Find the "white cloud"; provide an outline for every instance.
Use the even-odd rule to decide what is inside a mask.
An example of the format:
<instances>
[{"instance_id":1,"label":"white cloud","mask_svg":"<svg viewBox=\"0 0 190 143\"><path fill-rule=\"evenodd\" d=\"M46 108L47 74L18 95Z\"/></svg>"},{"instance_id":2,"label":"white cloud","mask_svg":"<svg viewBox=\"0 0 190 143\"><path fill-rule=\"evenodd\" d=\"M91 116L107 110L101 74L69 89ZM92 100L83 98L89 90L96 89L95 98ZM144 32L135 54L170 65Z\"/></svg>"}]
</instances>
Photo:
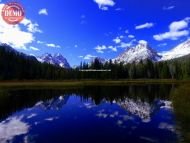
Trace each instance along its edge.
<instances>
[{"instance_id":1,"label":"white cloud","mask_svg":"<svg viewBox=\"0 0 190 143\"><path fill-rule=\"evenodd\" d=\"M99 45L95 47L96 52L98 53L102 53L103 54L105 50L109 50L109 49L114 52L117 52L117 47L111 46L104 46L106 45L99 46Z\"/></svg>"},{"instance_id":2,"label":"white cloud","mask_svg":"<svg viewBox=\"0 0 190 143\"><path fill-rule=\"evenodd\" d=\"M190 22L190 17L186 17L184 20L188 22Z\"/></svg>"},{"instance_id":3,"label":"white cloud","mask_svg":"<svg viewBox=\"0 0 190 143\"><path fill-rule=\"evenodd\" d=\"M39 51L39 49L35 47L31 46L30 45L30 49L34 51Z\"/></svg>"},{"instance_id":4,"label":"white cloud","mask_svg":"<svg viewBox=\"0 0 190 143\"><path fill-rule=\"evenodd\" d=\"M113 46L108 46L108 49L112 50L113 52L117 52L117 48Z\"/></svg>"},{"instance_id":5,"label":"white cloud","mask_svg":"<svg viewBox=\"0 0 190 143\"><path fill-rule=\"evenodd\" d=\"M154 24L152 23L144 23L146 24L139 25L134 28L138 30L141 29L150 28L154 26Z\"/></svg>"},{"instance_id":6,"label":"white cloud","mask_svg":"<svg viewBox=\"0 0 190 143\"><path fill-rule=\"evenodd\" d=\"M27 30L32 33L38 33L36 32L41 33L43 32L39 29L39 25L36 23L32 23L32 21L31 20L24 18L26 19L22 19L24 20L20 23L27 27Z\"/></svg>"},{"instance_id":7,"label":"white cloud","mask_svg":"<svg viewBox=\"0 0 190 143\"><path fill-rule=\"evenodd\" d=\"M170 31L178 31L184 29L188 27L188 22L186 20L182 20L180 21L176 21L171 23L169 27Z\"/></svg>"},{"instance_id":8,"label":"white cloud","mask_svg":"<svg viewBox=\"0 0 190 143\"><path fill-rule=\"evenodd\" d=\"M181 31L171 31L156 35L153 36L155 40L160 41L167 39L173 40L177 40L181 37L190 35L189 34L189 31L188 30L185 30Z\"/></svg>"},{"instance_id":9,"label":"white cloud","mask_svg":"<svg viewBox=\"0 0 190 143\"><path fill-rule=\"evenodd\" d=\"M129 42L121 42L121 44L117 47L123 48L132 47L137 40L135 39L133 39Z\"/></svg>"},{"instance_id":10,"label":"white cloud","mask_svg":"<svg viewBox=\"0 0 190 143\"><path fill-rule=\"evenodd\" d=\"M54 44L50 43L51 44L46 44L47 47L56 48L61 48L61 46L59 45Z\"/></svg>"},{"instance_id":11,"label":"white cloud","mask_svg":"<svg viewBox=\"0 0 190 143\"><path fill-rule=\"evenodd\" d=\"M104 45L100 46L99 45L95 47L96 52L99 53L104 53L104 49L105 50L108 48Z\"/></svg>"},{"instance_id":12,"label":"white cloud","mask_svg":"<svg viewBox=\"0 0 190 143\"><path fill-rule=\"evenodd\" d=\"M125 33L128 34L129 32L129 30L125 30Z\"/></svg>"},{"instance_id":13,"label":"white cloud","mask_svg":"<svg viewBox=\"0 0 190 143\"><path fill-rule=\"evenodd\" d=\"M97 57L98 56L94 56L90 54L85 55L87 56L81 56L81 58L83 58L85 60L89 60Z\"/></svg>"},{"instance_id":14,"label":"white cloud","mask_svg":"<svg viewBox=\"0 0 190 143\"><path fill-rule=\"evenodd\" d=\"M8 28L2 27L0 25L0 41L1 43L5 43L8 44L14 48L26 49L26 45L33 42L35 39L32 33L27 32L23 31L22 32L18 26L12 26L14 27L10 26L9 28L7 27Z\"/></svg>"},{"instance_id":15,"label":"white cloud","mask_svg":"<svg viewBox=\"0 0 190 143\"><path fill-rule=\"evenodd\" d=\"M132 43L130 42L126 43L128 42L122 42L119 47L123 48L130 47L131 47Z\"/></svg>"},{"instance_id":16,"label":"white cloud","mask_svg":"<svg viewBox=\"0 0 190 143\"><path fill-rule=\"evenodd\" d=\"M53 48L61 48L61 46L53 43L46 43L48 42L38 40L36 43L39 44L41 44L48 47ZM79 45L74 45L76 47Z\"/></svg>"},{"instance_id":17,"label":"white cloud","mask_svg":"<svg viewBox=\"0 0 190 143\"><path fill-rule=\"evenodd\" d=\"M3 20L1 16L0 17L0 42L8 44L14 48L23 49L27 50L26 45L27 45L31 43L35 40L34 33L38 32L42 32L41 31L38 27L38 24L36 23L32 23L32 21L28 19L25 18L20 24L16 25L12 25L8 24ZM0 4L0 11L1 11L4 5L5 4Z\"/></svg>"},{"instance_id":18,"label":"white cloud","mask_svg":"<svg viewBox=\"0 0 190 143\"><path fill-rule=\"evenodd\" d=\"M133 35L127 35L129 36L127 37L132 39L136 37Z\"/></svg>"},{"instance_id":19,"label":"white cloud","mask_svg":"<svg viewBox=\"0 0 190 143\"><path fill-rule=\"evenodd\" d=\"M108 10L109 5L110 7L115 5L115 2L112 0L94 0L94 2L96 2L101 10Z\"/></svg>"},{"instance_id":20,"label":"white cloud","mask_svg":"<svg viewBox=\"0 0 190 143\"><path fill-rule=\"evenodd\" d=\"M167 46L167 43L162 43L158 45L158 47L162 47Z\"/></svg>"},{"instance_id":21,"label":"white cloud","mask_svg":"<svg viewBox=\"0 0 190 143\"><path fill-rule=\"evenodd\" d=\"M167 7L163 7L163 10L171 10L175 8L175 6L171 6Z\"/></svg>"},{"instance_id":22,"label":"white cloud","mask_svg":"<svg viewBox=\"0 0 190 143\"><path fill-rule=\"evenodd\" d=\"M139 40L138 43L141 44L148 44L148 42L144 40Z\"/></svg>"},{"instance_id":23,"label":"white cloud","mask_svg":"<svg viewBox=\"0 0 190 143\"><path fill-rule=\"evenodd\" d=\"M108 9L108 7L101 7L101 10L107 11Z\"/></svg>"},{"instance_id":24,"label":"white cloud","mask_svg":"<svg viewBox=\"0 0 190 143\"><path fill-rule=\"evenodd\" d=\"M117 8L114 10L118 11L122 11L124 9L121 8Z\"/></svg>"},{"instance_id":25,"label":"white cloud","mask_svg":"<svg viewBox=\"0 0 190 143\"><path fill-rule=\"evenodd\" d=\"M48 13L47 9L43 8L44 9L40 9L38 13L40 15L48 15Z\"/></svg>"},{"instance_id":26,"label":"white cloud","mask_svg":"<svg viewBox=\"0 0 190 143\"><path fill-rule=\"evenodd\" d=\"M86 14L85 16L84 14L80 16L81 21L80 24L83 24L81 25L86 24L87 24L86 18Z\"/></svg>"},{"instance_id":27,"label":"white cloud","mask_svg":"<svg viewBox=\"0 0 190 143\"><path fill-rule=\"evenodd\" d=\"M189 34L188 25L190 21L190 18L188 17L180 21L176 21L172 22L169 26L169 32L167 32L155 35L153 37L155 40L160 41L167 39L173 40L177 40L181 37L190 35Z\"/></svg>"},{"instance_id":28,"label":"white cloud","mask_svg":"<svg viewBox=\"0 0 190 143\"><path fill-rule=\"evenodd\" d=\"M121 41L122 40L118 37L117 37L114 39L112 40L117 44L119 44Z\"/></svg>"},{"instance_id":29,"label":"white cloud","mask_svg":"<svg viewBox=\"0 0 190 143\"><path fill-rule=\"evenodd\" d=\"M37 44L44 44L45 42L39 40L38 39Z\"/></svg>"},{"instance_id":30,"label":"white cloud","mask_svg":"<svg viewBox=\"0 0 190 143\"><path fill-rule=\"evenodd\" d=\"M81 19L85 19L86 17L87 16L83 14L82 16L81 14Z\"/></svg>"},{"instance_id":31,"label":"white cloud","mask_svg":"<svg viewBox=\"0 0 190 143\"><path fill-rule=\"evenodd\" d=\"M119 36L121 40L122 39L125 37L122 35Z\"/></svg>"}]
</instances>

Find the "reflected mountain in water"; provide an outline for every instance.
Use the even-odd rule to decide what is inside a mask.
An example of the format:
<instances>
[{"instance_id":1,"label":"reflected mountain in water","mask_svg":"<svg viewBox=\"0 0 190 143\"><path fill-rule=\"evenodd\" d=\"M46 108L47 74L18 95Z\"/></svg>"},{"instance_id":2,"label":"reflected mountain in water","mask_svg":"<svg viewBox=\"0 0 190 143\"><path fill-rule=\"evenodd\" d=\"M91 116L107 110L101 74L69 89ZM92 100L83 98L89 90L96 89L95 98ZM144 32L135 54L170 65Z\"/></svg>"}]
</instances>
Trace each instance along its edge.
<instances>
[{"instance_id":1,"label":"reflected mountain in water","mask_svg":"<svg viewBox=\"0 0 190 143\"><path fill-rule=\"evenodd\" d=\"M158 142L167 143L169 142L174 143L178 142L179 134L176 130L176 125L175 118L169 94L172 90L174 86L164 86L165 89L160 90L161 87L152 86L112 87L87 87L70 90L60 90L58 89L52 90L27 89L23 90L7 90L2 94L1 99L4 99L4 102L0 103L0 106L14 107L4 111L0 114L7 112L5 116L3 115L0 122L0 142L5 143L9 142L16 143L24 142L31 143L47 143L51 142L62 143L74 143L78 142L89 143L106 142L115 143L138 142L136 143ZM13 101L12 106L8 106L6 103ZM146 92L150 96L145 96ZM19 102L14 101L19 99Z\"/></svg>"},{"instance_id":2,"label":"reflected mountain in water","mask_svg":"<svg viewBox=\"0 0 190 143\"><path fill-rule=\"evenodd\" d=\"M64 96L63 94L62 96L56 97L48 100L44 102L45 101L40 101L35 104L36 107L40 107L44 109L45 110L58 110L62 108L67 102L69 98L69 96L67 95Z\"/></svg>"},{"instance_id":3,"label":"reflected mountain in water","mask_svg":"<svg viewBox=\"0 0 190 143\"><path fill-rule=\"evenodd\" d=\"M139 99L135 101L132 99L127 98L125 99L121 101L120 101L116 103L128 112L132 114L133 115L135 115L142 119L143 122L149 122L151 119L151 115L153 114L161 108L173 108L171 107L171 103L170 101L160 100L156 100L151 104L147 102L144 102L140 99Z\"/></svg>"}]
</instances>

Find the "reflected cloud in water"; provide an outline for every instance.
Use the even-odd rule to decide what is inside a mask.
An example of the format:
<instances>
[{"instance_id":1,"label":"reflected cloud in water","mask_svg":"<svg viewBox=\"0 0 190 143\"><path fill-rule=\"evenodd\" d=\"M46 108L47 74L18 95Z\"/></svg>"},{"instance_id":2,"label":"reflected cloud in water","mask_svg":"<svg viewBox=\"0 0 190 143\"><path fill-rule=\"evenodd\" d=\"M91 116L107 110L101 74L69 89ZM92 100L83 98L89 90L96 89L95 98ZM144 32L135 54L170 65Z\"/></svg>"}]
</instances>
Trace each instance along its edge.
<instances>
[{"instance_id":1,"label":"reflected cloud in water","mask_svg":"<svg viewBox=\"0 0 190 143\"><path fill-rule=\"evenodd\" d=\"M46 99L38 99L32 106L24 108L10 115L0 122L0 142L4 143L9 142L17 143L24 142L31 142L33 141L37 143L56 142L74 143L79 141L84 143L88 143L90 139L91 143L101 142L99 141L113 143L117 142L124 143L128 141L140 142L144 143L149 142L160 142L167 143L168 139L175 143L177 139L174 114L171 101L163 99L155 98L151 99L151 101L138 96L135 98L126 96L117 98L111 98L105 97L100 100L96 99L97 93L89 95L85 93L84 95L79 94L60 94L59 92L58 96L53 96ZM168 138L162 138L163 135Z\"/></svg>"},{"instance_id":2,"label":"reflected cloud in water","mask_svg":"<svg viewBox=\"0 0 190 143\"><path fill-rule=\"evenodd\" d=\"M15 116L11 117L6 120L1 122L0 125L0 142L3 143L11 142L11 140L13 140L15 136L23 135L28 133L30 128L30 125L22 121L23 117L23 116Z\"/></svg>"},{"instance_id":3,"label":"reflected cloud in water","mask_svg":"<svg viewBox=\"0 0 190 143\"><path fill-rule=\"evenodd\" d=\"M22 111L14 114L5 120L0 123L0 142L3 143L11 142L15 139L14 138L22 135L26 135L29 133L29 129L31 129L40 124L44 124L44 121L52 122L55 120L59 119L59 117L57 116L49 117L49 115L43 116L42 115L47 113L47 110L51 110L55 111L59 110L65 105L67 100L67 95L64 99L63 96L58 97L60 98L55 98L45 101L40 101L35 104L32 108L25 109ZM27 142L28 138L28 136L23 136L23 142Z\"/></svg>"}]
</instances>

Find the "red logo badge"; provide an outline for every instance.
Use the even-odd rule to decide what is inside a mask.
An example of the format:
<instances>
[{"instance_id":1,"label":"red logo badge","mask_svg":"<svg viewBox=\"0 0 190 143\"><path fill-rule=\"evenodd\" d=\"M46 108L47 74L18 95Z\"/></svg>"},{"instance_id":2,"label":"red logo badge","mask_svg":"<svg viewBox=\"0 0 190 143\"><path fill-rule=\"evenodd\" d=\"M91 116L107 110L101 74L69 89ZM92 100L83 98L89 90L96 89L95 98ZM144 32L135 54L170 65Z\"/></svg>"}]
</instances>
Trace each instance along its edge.
<instances>
[{"instance_id":1,"label":"red logo badge","mask_svg":"<svg viewBox=\"0 0 190 143\"><path fill-rule=\"evenodd\" d=\"M24 9L19 3L15 2L12 2L5 4L2 10L1 14L4 21L9 24L15 25L19 23L23 20L25 15L24 10Z\"/></svg>"}]
</instances>

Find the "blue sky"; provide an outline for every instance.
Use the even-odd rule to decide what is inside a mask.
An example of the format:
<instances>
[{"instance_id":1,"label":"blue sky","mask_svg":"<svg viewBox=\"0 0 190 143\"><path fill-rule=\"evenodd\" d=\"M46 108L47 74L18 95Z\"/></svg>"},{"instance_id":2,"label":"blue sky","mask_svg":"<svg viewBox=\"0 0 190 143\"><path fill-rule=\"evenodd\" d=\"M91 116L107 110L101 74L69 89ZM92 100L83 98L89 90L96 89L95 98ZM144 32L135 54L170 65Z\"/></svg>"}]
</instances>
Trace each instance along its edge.
<instances>
[{"instance_id":1,"label":"blue sky","mask_svg":"<svg viewBox=\"0 0 190 143\"><path fill-rule=\"evenodd\" d=\"M38 56L47 53L60 53L65 56L71 65L78 65L80 61L87 60L87 61L96 56L108 59L117 57L121 53L127 48L137 44L139 40L144 40L149 42L150 46L160 52L168 50L190 37L189 36L190 29L189 25L190 21L190 15L189 11L190 7L190 2L187 0L71 0L37 1L22 0L20 2L23 6L25 10L25 19L19 24L15 26L7 25L0 18L0 42L6 42L24 53L31 54ZM0 0L1 6L8 1L5 0Z\"/></svg>"}]
</instances>

